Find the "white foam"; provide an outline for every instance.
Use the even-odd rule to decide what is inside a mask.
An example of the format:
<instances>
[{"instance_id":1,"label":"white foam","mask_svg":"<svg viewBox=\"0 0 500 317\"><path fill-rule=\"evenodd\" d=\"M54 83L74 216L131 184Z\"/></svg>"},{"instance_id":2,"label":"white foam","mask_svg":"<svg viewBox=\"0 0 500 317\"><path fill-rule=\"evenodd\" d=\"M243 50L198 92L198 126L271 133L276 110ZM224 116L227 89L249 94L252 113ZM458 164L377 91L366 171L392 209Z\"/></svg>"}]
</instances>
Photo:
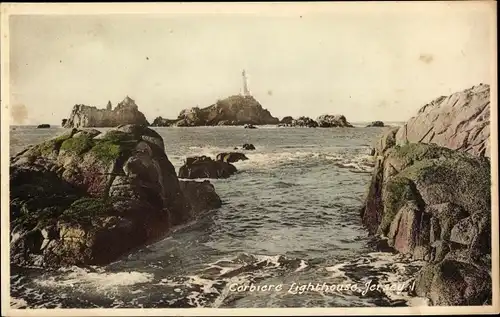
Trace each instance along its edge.
<instances>
[{"instance_id":1,"label":"white foam","mask_svg":"<svg viewBox=\"0 0 500 317\"><path fill-rule=\"evenodd\" d=\"M10 300L10 308L15 309L27 308L27 303L24 299L20 298L11 297Z\"/></svg>"},{"instance_id":2,"label":"white foam","mask_svg":"<svg viewBox=\"0 0 500 317\"><path fill-rule=\"evenodd\" d=\"M42 276L34 280L35 283L44 287L90 287L99 290L107 290L117 288L119 287L151 282L154 278L153 274L133 271L127 272L118 272L116 273L106 272L102 269L96 272L91 272L86 269L73 267L62 271L70 271L64 275L55 277L53 276L46 277Z\"/></svg>"}]
</instances>

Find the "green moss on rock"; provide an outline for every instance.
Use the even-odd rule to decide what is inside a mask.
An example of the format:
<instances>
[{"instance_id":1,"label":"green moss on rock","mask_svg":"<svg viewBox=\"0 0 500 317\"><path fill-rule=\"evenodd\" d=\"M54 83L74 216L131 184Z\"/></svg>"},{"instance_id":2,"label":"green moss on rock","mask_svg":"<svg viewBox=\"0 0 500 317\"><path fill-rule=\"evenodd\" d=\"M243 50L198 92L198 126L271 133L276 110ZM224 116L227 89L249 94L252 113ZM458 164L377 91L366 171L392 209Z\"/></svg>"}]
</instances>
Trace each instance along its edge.
<instances>
[{"instance_id":1,"label":"green moss on rock","mask_svg":"<svg viewBox=\"0 0 500 317\"><path fill-rule=\"evenodd\" d=\"M70 152L79 155L84 153L94 146L95 143L93 139L88 135L84 135L74 138L70 138L64 141L61 146L60 150L62 150Z\"/></svg>"},{"instance_id":2,"label":"green moss on rock","mask_svg":"<svg viewBox=\"0 0 500 317\"><path fill-rule=\"evenodd\" d=\"M129 133L127 133L115 130L111 130L106 133L101 139L95 140L96 142L90 151L100 160L106 162L110 162L115 160L122 155L128 155L131 150L137 145L138 141L134 136Z\"/></svg>"},{"instance_id":3,"label":"green moss on rock","mask_svg":"<svg viewBox=\"0 0 500 317\"><path fill-rule=\"evenodd\" d=\"M386 234L390 227L392 221L400 209L405 205L407 201L411 200L419 202L418 194L414 184L410 179L398 175L388 180L385 186L383 199L384 201L384 211L381 222L379 226L379 233Z\"/></svg>"},{"instance_id":4,"label":"green moss on rock","mask_svg":"<svg viewBox=\"0 0 500 317\"><path fill-rule=\"evenodd\" d=\"M109 199L102 198L85 197L77 200L72 203L71 206L62 213L61 218L71 223L89 223L95 218L106 215L112 213L113 208L112 203Z\"/></svg>"}]
</instances>

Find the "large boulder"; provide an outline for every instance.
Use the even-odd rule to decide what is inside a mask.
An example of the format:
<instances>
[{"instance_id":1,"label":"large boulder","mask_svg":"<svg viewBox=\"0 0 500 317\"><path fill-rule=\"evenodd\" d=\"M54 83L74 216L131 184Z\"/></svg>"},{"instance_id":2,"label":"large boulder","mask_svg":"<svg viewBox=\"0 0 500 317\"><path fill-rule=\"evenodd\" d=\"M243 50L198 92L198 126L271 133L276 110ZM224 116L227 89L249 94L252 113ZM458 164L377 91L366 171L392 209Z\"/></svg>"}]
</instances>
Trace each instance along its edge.
<instances>
[{"instance_id":1,"label":"large boulder","mask_svg":"<svg viewBox=\"0 0 500 317\"><path fill-rule=\"evenodd\" d=\"M50 128L51 127L50 124L41 124L36 127L38 128Z\"/></svg>"},{"instance_id":2,"label":"large boulder","mask_svg":"<svg viewBox=\"0 0 500 317\"><path fill-rule=\"evenodd\" d=\"M318 126L327 128L332 127L354 127L346 120L345 116L341 115L322 115L317 118L317 120Z\"/></svg>"},{"instance_id":3,"label":"large boulder","mask_svg":"<svg viewBox=\"0 0 500 317\"><path fill-rule=\"evenodd\" d=\"M138 110L138 106L136 105L134 100L127 96L124 100L117 105L114 110L109 107L102 109L98 109L97 107L82 105L75 105L73 108L69 118L64 122L63 120L63 127L68 128L99 127L115 127L119 125L130 124L149 125L143 113Z\"/></svg>"},{"instance_id":4,"label":"large boulder","mask_svg":"<svg viewBox=\"0 0 500 317\"><path fill-rule=\"evenodd\" d=\"M194 107L189 109L182 110L177 119L175 125L184 127L193 126L205 126L228 125L254 125L277 124L280 120L272 116L268 110L264 109L260 103L253 96L247 96L235 95L218 101L214 104L205 108Z\"/></svg>"},{"instance_id":5,"label":"large boulder","mask_svg":"<svg viewBox=\"0 0 500 317\"><path fill-rule=\"evenodd\" d=\"M221 207L222 203L220 198L216 192L214 186L207 179L201 182L197 181L190 181L184 180L179 182L181 191L183 192L184 196L190 203L194 213L196 217L200 216L205 212Z\"/></svg>"},{"instance_id":6,"label":"large boulder","mask_svg":"<svg viewBox=\"0 0 500 317\"><path fill-rule=\"evenodd\" d=\"M205 156L196 156L194 157L188 157L184 165L180 167L178 174L179 178L190 179L215 178L227 178L237 172L237 170L235 166L227 162L219 160L213 160L212 158Z\"/></svg>"},{"instance_id":7,"label":"large boulder","mask_svg":"<svg viewBox=\"0 0 500 317\"><path fill-rule=\"evenodd\" d=\"M194 191L190 185L180 185L173 166L165 153L163 141L160 135L145 126L124 125L103 133L96 130L81 130L74 128L55 138L25 149L11 159L10 178L11 262L18 265L60 266L65 265L100 265L109 263L131 250L162 237L173 227L184 223L196 217L198 213L217 206L214 189L206 184ZM188 200L206 195L211 198L200 201Z\"/></svg>"},{"instance_id":8,"label":"large boulder","mask_svg":"<svg viewBox=\"0 0 500 317\"><path fill-rule=\"evenodd\" d=\"M490 156L490 86L482 84L450 95L437 98L421 108L418 112L416 116L412 117L396 134L396 140L397 144L404 144L410 142L434 143L452 149L463 151L482 156Z\"/></svg>"}]
</instances>

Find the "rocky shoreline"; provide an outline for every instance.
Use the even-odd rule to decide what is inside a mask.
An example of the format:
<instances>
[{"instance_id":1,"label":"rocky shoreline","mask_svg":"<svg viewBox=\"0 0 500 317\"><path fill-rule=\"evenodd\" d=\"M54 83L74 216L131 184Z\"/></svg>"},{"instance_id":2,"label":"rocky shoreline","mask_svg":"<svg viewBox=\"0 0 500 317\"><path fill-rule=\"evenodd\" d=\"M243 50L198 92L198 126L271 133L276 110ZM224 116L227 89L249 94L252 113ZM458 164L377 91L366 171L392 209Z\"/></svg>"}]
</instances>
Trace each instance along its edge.
<instances>
[{"instance_id":1,"label":"rocky shoreline","mask_svg":"<svg viewBox=\"0 0 500 317\"><path fill-rule=\"evenodd\" d=\"M423 260L427 263L416 277L416 286L414 295L429 298L432 305L476 305L491 304L492 298L491 261L491 196L489 146L489 122L490 86L480 85L445 97L439 97L423 107L402 127L388 130L377 142L374 151L376 162L366 200L361 212L362 221L370 233L386 240L389 247L416 260Z\"/></svg>"},{"instance_id":2,"label":"rocky shoreline","mask_svg":"<svg viewBox=\"0 0 500 317\"><path fill-rule=\"evenodd\" d=\"M194 179L213 179L230 177L238 172L232 163L249 159L243 152L220 153L214 158L204 156L188 157L177 173L168 158L162 137L145 123L120 125L104 133L94 129L71 128L62 135L25 149L10 159L10 201L11 263L20 266L57 267L71 265L105 265L140 247L164 237L176 227L197 219L223 205L210 180L196 181ZM476 305L491 304L492 291L491 272L491 200L490 124L490 86L480 85L466 90L438 98L423 107L400 128L386 127L383 134L376 142L372 152L375 164L365 201L360 211L361 221L371 235L375 236L393 251L427 263L416 276L414 295L428 298L432 305ZM264 122L293 127L353 127L344 116L322 115L318 119L285 117L280 122L258 104L258 116L269 116L265 119L248 120L238 117L240 106L236 101L182 112L177 120L154 119L158 127L163 122L169 125L182 126L247 124L260 124ZM79 106L65 124L69 127L103 123L81 115ZM112 111L137 107L131 98ZM230 115L240 119L225 121L228 117L224 107L234 110ZM383 121L375 121L368 127L384 127ZM244 144L243 150L256 150L252 144Z\"/></svg>"}]
</instances>

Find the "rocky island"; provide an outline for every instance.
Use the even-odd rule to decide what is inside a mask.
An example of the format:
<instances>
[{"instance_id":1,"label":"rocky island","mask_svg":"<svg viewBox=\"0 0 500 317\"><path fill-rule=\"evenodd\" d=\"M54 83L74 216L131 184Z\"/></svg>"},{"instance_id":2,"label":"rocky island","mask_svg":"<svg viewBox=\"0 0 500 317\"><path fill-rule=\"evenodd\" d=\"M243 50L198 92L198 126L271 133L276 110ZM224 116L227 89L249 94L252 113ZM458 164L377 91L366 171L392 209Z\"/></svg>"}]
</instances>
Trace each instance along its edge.
<instances>
[{"instance_id":1,"label":"rocky island","mask_svg":"<svg viewBox=\"0 0 500 317\"><path fill-rule=\"evenodd\" d=\"M414 295L429 298L432 305L476 305L491 304L492 296L491 259L491 194L489 148L489 121L490 89L489 85L479 85L466 90L438 98L421 108L403 127L388 129L378 141L374 151L376 163L365 203L361 211L361 218L370 233L386 238L388 245L398 252L427 263L416 277L416 286Z\"/></svg>"},{"instance_id":2,"label":"rocky island","mask_svg":"<svg viewBox=\"0 0 500 317\"><path fill-rule=\"evenodd\" d=\"M323 128L340 127L353 127L347 120L344 115L321 115L315 120L311 119L310 117L302 116L296 119L290 116L286 116L279 122L278 127L303 127L314 128L319 127Z\"/></svg>"},{"instance_id":3,"label":"rocky island","mask_svg":"<svg viewBox=\"0 0 500 317\"><path fill-rule=\"evenodd\" d=\"M79 104L74 106L68 119L62 119L62 126L66 128L103 127L114 127L125 124L136 124L149 126L149 124L143 113L139 111L137 106L134 100L127 96L127 97L122 101L113 109L110 101L105 109L99 109L96 107Z\"/></svg>"},{"instance_id":4,"label":"rocky island","mask_svg":"<svg viewBox=\"0 0 500 317\"><path fill-rule=\"evenodd\" d=\"M179 181L173 166L166 155L162 137L149 128L139 125L122 125L105 133L92 129L72 129L57 137L33 146L29 146L10 159L10 227L11 263L21 266L34 266L56 267L68 265L101 265L110 263L126 253L164 236L170 229L199 217L205 212L221 206L221 201L210 182Z\"/></svg>"},{"instance_id":5,"label":"rocky island","mask_svg":"<svg viewBox=\"0 0 500 317\"><path fill-rule=\"evenodd\" d=\"M153 122L153 126L177 126L181 127L229 125L236 126L277 124L280 120L272 116L268 110L264 109L260 103L252 96L234 95L218 101L214 104L205 108L195 107L181 111L177 119L172 120L164 119L160 117L156 118Z\"/></svg>"}]
</instances>

